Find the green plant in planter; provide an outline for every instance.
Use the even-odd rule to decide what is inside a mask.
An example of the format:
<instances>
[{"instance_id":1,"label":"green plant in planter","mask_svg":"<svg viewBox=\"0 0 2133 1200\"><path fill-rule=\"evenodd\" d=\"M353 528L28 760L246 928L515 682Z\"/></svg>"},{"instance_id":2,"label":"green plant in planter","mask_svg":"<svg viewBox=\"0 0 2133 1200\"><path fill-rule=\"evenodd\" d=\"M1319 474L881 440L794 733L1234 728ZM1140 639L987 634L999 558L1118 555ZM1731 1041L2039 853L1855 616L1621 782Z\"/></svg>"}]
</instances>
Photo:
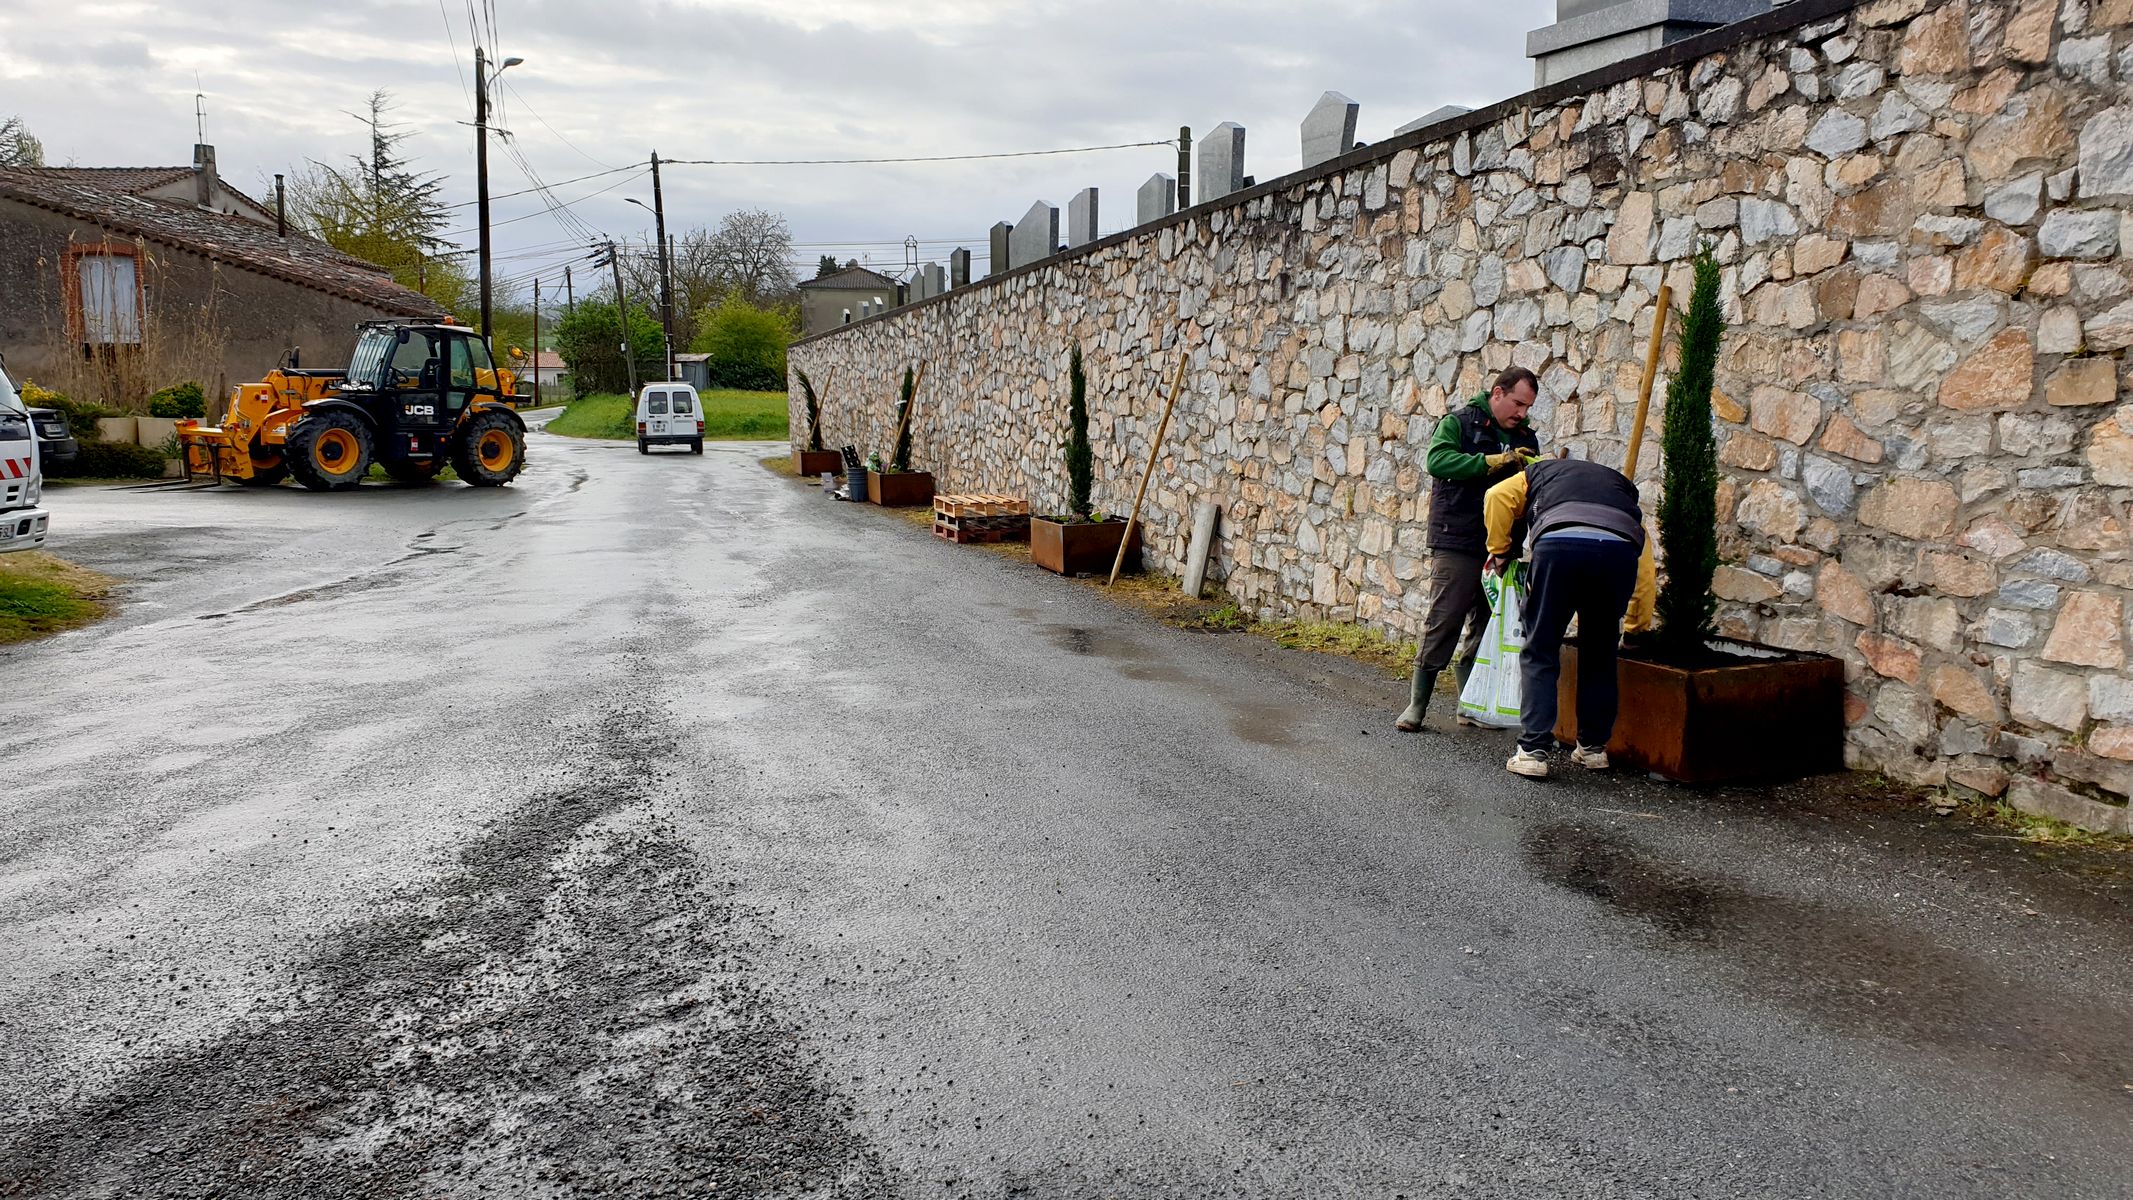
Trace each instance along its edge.
<instances>
[{"instance_id":1,"label":"green plant in planter","mask_svg":"<svg viewBox=\"0 0 2133 1200\"><path fill-rule=\"evenodd\" d=\"M805 372L796 370L796 375L802 387L808 424L808 444L806 448L811 451L821 451L825 449L822 440L819 426L820 404L817 394Z\"/></svg>"},{"instance_id":2,"label":"green plant in planter","mask_svg":"<svg viewBox=\"0 0 2133 1200\"><path fill-rule=\"evenodd\" d=\"M1667 575L1656 601L1656 644L1664 653L1694 655L1712 634L1716 603L1711 584L1718 563L1716 497L1719 476L1713 432L1711 398L1723 324L1719 301L1720 271L1707 245L1693 261L1694 287L1682 329L1679 367L1669 384L1662 436L1664 457L1663 494L1659 511L1659 535Z\"/></svg>"},{"instance_id":3,"label":"green plant in planter","mask_svg":"<svg viewBox=\"0 0 2133 1200\"><path fill-rule=\"evenodd\" d=\"M199 383L189 381L162 389L151 395L148 402L148 415L158 418L200 419L205 413L205 399L203 389Z\"/></svg>"},{"instance_id":4,"label":"green plant in planter","mask_svg":"<svg viewBox=\"0 0 2133 1200\"><path fill-rule=\"evenodd\" d=\"M1086 380L1081 352L1077 344L1070 358L1069 435L1063 449L1069 484L1069 518L1086 521L1098 519L1092 515L1093 454L1087 433Z\"/></svg>"},{"instance_id":5,"label":"green plant in planter","mask_svg":"<svg viewBox=\"0 0 2133 1200\"><path fill-rule=\"evenodd\" d=\"M908 415L913 400L914 386L913 368L907 365L901 388L900 401L897 410L897 419L899 434L889 468L891 473L901 473L910 471L911 432Z\"/></svg>"}]
</instances>

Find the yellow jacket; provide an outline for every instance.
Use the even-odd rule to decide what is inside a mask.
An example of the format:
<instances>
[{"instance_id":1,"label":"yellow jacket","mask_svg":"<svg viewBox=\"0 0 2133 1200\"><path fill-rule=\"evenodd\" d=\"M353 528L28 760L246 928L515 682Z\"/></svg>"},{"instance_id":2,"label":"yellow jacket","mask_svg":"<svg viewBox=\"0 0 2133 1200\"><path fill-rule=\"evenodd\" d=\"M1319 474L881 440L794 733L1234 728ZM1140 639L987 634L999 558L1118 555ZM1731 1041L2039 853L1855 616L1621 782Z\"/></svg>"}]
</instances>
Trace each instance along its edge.
<instances>
[{"instance_id":1,"label":"yellow jacket","mask_svg":"<svg viewBox=\"0 0 2133 1200\"><path fill-rule=\"evenodd\" d=\"M1527 509L1528 475L1522 469L1491 487L1485 495L1484 512L1488 552L1497 557L1511 554L1513 530ZM1656 592L1656 570L1652 539L1646 536L1640 555L1635 588L1624 621L1624 632L1642 632L1652 627Z\"/></svg>"}]
</instances>

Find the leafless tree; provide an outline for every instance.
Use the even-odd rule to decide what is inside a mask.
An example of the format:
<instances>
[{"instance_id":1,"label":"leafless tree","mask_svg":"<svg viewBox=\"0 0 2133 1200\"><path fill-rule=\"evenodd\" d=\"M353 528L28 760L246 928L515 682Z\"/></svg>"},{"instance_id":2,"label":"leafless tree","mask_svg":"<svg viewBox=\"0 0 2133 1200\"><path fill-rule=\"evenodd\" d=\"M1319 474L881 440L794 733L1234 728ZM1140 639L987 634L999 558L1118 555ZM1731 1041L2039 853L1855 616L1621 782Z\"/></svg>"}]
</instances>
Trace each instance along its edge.
<instances>
[{"instance_id":1,"label":"leafless tree","mask_svg":"<svg viewBox=\"0 0 2133 1200\"><path fill-rule=\"evenodd\" d=\"M759 209L728 214L716 229L693 228L676 237L672 255L675 344L686 347L694 342L699 315L736 291L753 306L772 308L795 300L795 281L790 270L791 234L783 216ZM659 259L656 243L648 239L620 245L624 281L633 301L656 307L659 295Z\"/></svg>"},{"instance_id":2,"label":"leafless tree","mask_svg":"<svg viewBox=\"0 0 2133 1200\"><path fill-rule=\"evenodd\" d=\"M761 308L787 302L796 286L789 263L793 249L790 228L781 214L763 210L746 210L728 214L713 233L707 248L716 274L731 288L738 288L747 300Z\"/></svg>"}]
</instances>

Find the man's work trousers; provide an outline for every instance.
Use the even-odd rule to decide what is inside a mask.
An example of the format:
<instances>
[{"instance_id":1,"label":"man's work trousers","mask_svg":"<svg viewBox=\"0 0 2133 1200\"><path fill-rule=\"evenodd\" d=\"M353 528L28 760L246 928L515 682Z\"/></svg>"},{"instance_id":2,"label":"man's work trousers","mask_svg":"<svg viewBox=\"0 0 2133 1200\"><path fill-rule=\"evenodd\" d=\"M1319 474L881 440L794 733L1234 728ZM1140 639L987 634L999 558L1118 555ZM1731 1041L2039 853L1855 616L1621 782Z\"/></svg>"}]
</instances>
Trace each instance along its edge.
<instances>
[{"instance_id":1,"label":"man's work trousers","mask_svg":"<svg viewBox=\"0 0 2133 1200\"><path fill-rule=\"evenodd\" d=\"M1485 555L1439 550L1430 555L1430 607L1416 661L1419 670L1431 676L1442 672L1452 661L1456 649L1459 654L1461 680L1472 670L1490 610L1481 583Z\"/></svg>"},{"instance_id":2,"label":"man's work trousers","mask_svg":"<svg viewBox=\"0 0 2133 1200\"><path fill-rule=\"evenodd\" d=\"M1579 652L1577 702L1578 745L1604 747L1611 737L1618 710L1616 661L1622 621L1636 584L1640 548L1625 540L1557 533L1538 540L1532 556L1524 612L1526 640L1521 655L1521 748L1543 753L1553 745L1557 718L1561 644L1571 617L1577 617Z\"/></svg>"}]
</instances>

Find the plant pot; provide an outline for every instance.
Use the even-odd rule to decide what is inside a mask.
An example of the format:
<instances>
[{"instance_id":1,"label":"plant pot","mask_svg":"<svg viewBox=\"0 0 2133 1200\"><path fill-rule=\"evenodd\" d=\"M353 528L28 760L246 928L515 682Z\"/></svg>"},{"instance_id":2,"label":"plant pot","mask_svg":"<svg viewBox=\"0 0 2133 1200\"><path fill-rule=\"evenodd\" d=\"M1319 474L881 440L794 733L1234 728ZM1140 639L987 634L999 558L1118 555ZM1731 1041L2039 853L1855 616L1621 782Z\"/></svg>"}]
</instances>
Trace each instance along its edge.
<instances>
[{"instance_id":1,"label":"plant pot","mask_svg":"<svg viewBox=\"0 0 2133 1200\"><path fill-rule=\"evenodd\" d=\"M160 447L175 436L178 418L136 417L138 444L152 449Z\"/></svg>"},{"instance_id":2,"label":"plant pot","mask_svg":"<svg viewBox=\"0 0 2133 1200\"><path fill-rule=\"evenodd\" d=\"M802 477L813 479L825 472L835 475L843 475L844 465L841 454L834 451L799 450L795 452L794 457L797 474Z\"/></svg>"},{"instance_id":3,"label":"plant pot","mask_svg":"<svg viewBox=\"0 0 2133 1200\"><path fill-rule=\"evenodd\" d=\"M109 443L122 444L136 444L138 433L137 418L132 416L98 418L96 422L96 439Z\"/></svg>"},{"instance_id":4,"label":"plant pot","mask_svg":"<svg viewBox=\"0 0 2133 1200\"><path fill-rule=\"evenodd\" d=\"M1109 520L1097 523L1067 523L1043 517L1031 517L1029 534L1032 560L1038 565L1063 575L1100 573L1108 575L1116 558L1128 522L1120 520ZM1138 568L1142 528L1135 523L1126 565Z\"/></svg>"},{"instance_id":5,"label":"plant pot","mask_svg":"<svg viewBox=\"0 0 2133 1200\"><path fill-rule=\"evenodd\" d=\"M1844 663L1827 655L1779 651L1721 639L1713 644L1738 649L1736 662L1684 668L1624 653L1618 657L1619 715L1607 750L1612 761L1683 783L1704 784L1750 780L1779 780L1844 769ZM1564 742L1575 742L1578 657L1574 643L1563 646L1556 738Z\"/></svg>"},{"instance_id":6,"label":"plant pot","mask_svg":"<svg viewBox=\"0 0 2133 1200\"><path fill-rule=\"evenodd\" d=\"M930 472L908 472L882 473L869 470L867 474L867 491L869 502L886 507L909 507L930 506L934 495L934 478Z\"/></svg>"}]
</instances>

